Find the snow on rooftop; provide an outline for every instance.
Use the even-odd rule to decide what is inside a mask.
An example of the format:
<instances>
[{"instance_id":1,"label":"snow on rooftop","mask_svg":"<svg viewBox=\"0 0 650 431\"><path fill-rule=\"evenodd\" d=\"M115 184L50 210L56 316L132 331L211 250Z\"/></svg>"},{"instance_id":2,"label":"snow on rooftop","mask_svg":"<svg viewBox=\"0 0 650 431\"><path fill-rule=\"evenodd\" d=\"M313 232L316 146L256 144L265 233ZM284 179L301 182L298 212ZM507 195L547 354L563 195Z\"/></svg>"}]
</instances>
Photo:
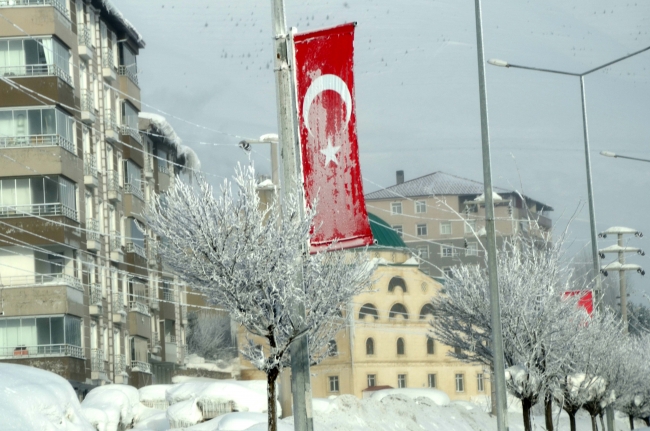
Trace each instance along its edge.
<instances>
[{"instance_id":1,"label":"snow on rooftop","mask_svg":"<svg viewBox=\"0 0 650 431\"><path fill-rule=\"evenodd\" d=\"M199 158L193 150L187 146L183 145L181 138L176 133L172 126L168 122L165 117L157 114L146 112L139 112L139 118L148 120L158 132L160 134L164 137L166 143L175 148L178 157L185 160L184 164L186 168L200 170L201 166Z\"/></svg>"},{"instance_id":2,"label":"snow on rooftop","mask_svg":"<svg viewBox=\"0 0 650 431\"><path fill-rule=\"evenodd\" d=\"M131 24L110 0L101 0L102 5L111 17L116 20L125 27L125 28L136 41L140 48L145 48L145 43L142 36L138 31L133 24Z\"/></svg>"}]
</instances>

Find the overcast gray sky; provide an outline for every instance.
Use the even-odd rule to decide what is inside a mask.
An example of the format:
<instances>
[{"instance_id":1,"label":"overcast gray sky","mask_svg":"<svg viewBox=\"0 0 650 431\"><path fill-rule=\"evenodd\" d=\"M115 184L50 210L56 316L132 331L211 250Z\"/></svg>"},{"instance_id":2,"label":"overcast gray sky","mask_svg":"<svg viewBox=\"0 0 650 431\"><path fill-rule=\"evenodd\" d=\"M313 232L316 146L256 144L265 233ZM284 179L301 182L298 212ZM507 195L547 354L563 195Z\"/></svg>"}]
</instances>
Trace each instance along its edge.
<instances>
[{"instance_id":1,"label":"overcast gray sky","mask_svg":"<svg viewBox=\"0 0 650 431\"><path fill-rule=\"evenodd\" d=\"M366 193L395 183L395 170L404 169L407 180L439 170L482 181L474 6L472 0L286 0L288 24L305 31L357 20L358 24L355 47L356 100L361 162ZM235 162L246 158L236 146L240 136L253 137L277 131L272 56L270 0L112 0L143 35L148 47L138 57L143 100L151 111L162 110L183 140L198 153L206 173L229 177ZM573 254L588 246L589 236L579 78L488 66L487 79L494 185L517 189L555 208L552 218L563 228L570 215L583 206L570 228ZM503 0L483 2L486 58L498 58L517 64L582 72L650 45L650 2L643 0ZM650 233L650 163L600 157L602 149L650 160L650 51L586 77L589 132L591 142L597 225L599 230L618 224ZM650 294L650 279L630 274L637 300L642 292ZM253 156L261 170L269 172L268 150L261 146ZM628 244L650 249L647 239L632 238ZM650 258L633 258L629 259L650 269Z\"/></svg>"}]
</instances>

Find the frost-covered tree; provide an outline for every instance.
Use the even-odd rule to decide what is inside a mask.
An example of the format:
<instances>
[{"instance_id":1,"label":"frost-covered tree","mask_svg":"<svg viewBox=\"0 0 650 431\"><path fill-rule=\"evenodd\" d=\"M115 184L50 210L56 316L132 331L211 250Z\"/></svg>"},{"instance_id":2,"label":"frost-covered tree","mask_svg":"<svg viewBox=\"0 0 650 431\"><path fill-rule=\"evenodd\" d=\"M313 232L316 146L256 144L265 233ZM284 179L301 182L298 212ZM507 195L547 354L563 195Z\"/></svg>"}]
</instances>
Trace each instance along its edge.
<instances>
[{"instance_id":1,"label":"frost-covered tree","mask_svg":"<svg viewBox=\"0 0 650 431\"><path fill-rule=\"evenodd\" d=\"M586 313L577 307L576 298L565 297L564 292L577 289L571 282L572 266L564 259L562 249L563 239L553 242L547 238L521 236L506 239L497 254L505 367L508 391L522 401L524 424L526 431L531 431L530 412L534 404L543 398L550 413L552 399L550 395L558 388L563 376L562 364L566 355L566 347L574 343L579 327L585 323ZM447 345L458 348L449 354L463 361L483 363L493 368L493 352L491 346L492 327L490 313L488 276L484 265L463 265L453 267L451 276L445 281L446 294L432 299L435 317L432 322L432 336ZM549 414L547 423L553 424Z\"/></svg>"},{"instance_id":2,"label":"frost-covered tree","mask_svg":"<svg viewBox=\"0 0 650 431\"><path fill-rule=\"evenodd\" d=\"M308 336L311 362L316 364L327 355L328 344L343 323L337 316L340 310L353 296L370 287L373 268L365 253L345 252L324 252L311 255L305 252L310 237L314 212L309 209L301 216L299 195L285 194L281 204L277 200L261 208L253 166L236 168L234 183L224 181L218 197L214 196L212 187L200 177L195 187L178 182L163 197L157 197L148 209L147 222L157 235L164 237L160 253L164 262L194 289L205 294L209 301L227 309L234 320L245 328L253 338L265 340L265 346L258 345L252 338L241 348L242 355L267 375L268 393L268 430L277 429L276 398L276 380L283 367L289 363L289 346L300 336ZM304 306L306 316L303 320L293 312L297 306ZM238 192L233 195L233 186Z\"/></svg>"},{"instance_id":3,"label":"frost-covered tree","mask_svg":"<svg viewBox=\"0 0 650 431\"><path fill-rule=\"evenodd\" d=\"M630 429L634 429L634 418L638 418L644 420L650 427L650 378L650 365L647 358L650 354L650 336L646 335L641 337L631 337L627 338L623 346L619 347L619 354L621 365L620 373L618 377L617 385L617 397L615 405L618 410L627 414L629 418Z\"/></svg>"},{"instance_id":4,"label":"frost-covered tree","mask_svg":"<svg viewBox=\"0 0 650 431\"><path fill-rule=\"evenodd\" d=\"M226 315L216 315L212 313L204 312L190 313L188 316L188 326L186 338L189 353L198 355L204 358L213 360L220 359L231 359L236 356L235 346L231 337L231 330L230 317Z\"/></svg>"}]
</instances>

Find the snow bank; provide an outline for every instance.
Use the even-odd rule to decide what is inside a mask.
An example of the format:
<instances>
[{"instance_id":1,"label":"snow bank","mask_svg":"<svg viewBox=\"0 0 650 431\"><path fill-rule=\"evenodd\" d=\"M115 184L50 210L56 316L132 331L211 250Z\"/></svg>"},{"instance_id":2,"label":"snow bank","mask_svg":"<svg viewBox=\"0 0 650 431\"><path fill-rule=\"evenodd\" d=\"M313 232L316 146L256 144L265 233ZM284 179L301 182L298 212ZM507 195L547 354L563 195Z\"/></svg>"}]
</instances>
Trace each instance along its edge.
<instances>
[{"instance_id":1,"label":"snow bank","mask_svg":"<svg viewBox=\"0 0 650 431\"><path fill-rule=\"evenodd\" d=\"M387 389L375 391L370 398L377 401L380 401L387 396L392 395L403 395L413 399L419 398L421 397L429 399L439 406L445 406L450 404L450 397L444 392L436 389L428 388L403 388L399 389Z\"/></svg>"},{"instance_id":2,"label":"snow bank","mask_svg":"<svg viewBox=\"0 0 650 431\"><path fill-rule=\"evenodd\" d=\"M144 405L151 408L163 410L167 409L169 405L166 398L166 391L170 389L173 385L163 384L153 385L143 387L138 390L139 394L140 402Z\"/></svg>"},{"instance_id":3,"label":"snow bank","mask_svg":"<svg viewBox=\"0 0 650 431\"><path fill-rule=\"evenodd\" d=\"M170 425L173 428L184 428L189 427L203 421L203 415L197 404L195 399L188 400L176 403L167 410L166 415Z\"/></svg>"},{"instance_id":4,"label":"snow bank","mask_svg":"<svg viewBox=\"0 0 650 431\"><path fill-rule=\"evenodd\" d=\"M76 395L70 384L63 378L53 373L35 368L21 365L2 363L0 367L0 406L1 430L9 431L94 431L93 427L84 417Z\"/></svg>"},{"instance_id":5,"label":"snow bank","mask_svg":"<svg viewBox=\"0 0 650 431\"><path fill-rule=\"evenodd\" d=\"M166 143L174 147L177 153L177 157L184 160L184 168L200 170L201 166L200 161L194 150L182 144L182 139L178 136L173 128L163 116L157 114L146 112L139 112L139 118L149 120L153 126L164 138Z\"/></svg>"},{"instance_id":6,"label":"snow bank","mask_svg":"<svg viewBox=\"0 0 650 431\"><path fill-rule=\"evenodd\" d=\"M81 405L83 413L88 420L96 427L98 431L117 431L122 426L129 426L138 420L138 416L143 413L147 408L139 402L139 393L137 389L131 386L116 384L112 384L98 387L89 392Z\"/></svg>"}]
</instances>

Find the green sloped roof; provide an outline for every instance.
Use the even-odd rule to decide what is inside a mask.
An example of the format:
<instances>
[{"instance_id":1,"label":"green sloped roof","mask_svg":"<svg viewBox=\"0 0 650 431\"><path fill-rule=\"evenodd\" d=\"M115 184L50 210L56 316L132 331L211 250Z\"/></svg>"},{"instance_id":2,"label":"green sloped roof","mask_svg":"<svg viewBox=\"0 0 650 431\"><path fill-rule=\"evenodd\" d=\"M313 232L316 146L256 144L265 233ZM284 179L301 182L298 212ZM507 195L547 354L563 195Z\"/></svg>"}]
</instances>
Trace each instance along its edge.
<instances>
[{"instance_id":1,"label":"green sloped roof","mask_svg":"<svg viewBox=\"0 0 650 431\"><path fill-rule=\"evenodd\" d=\"M375 246L384 247L400 247L405 248L406 246L402 239L390 226L387 222L372 213L368 213L368 216L372 233L376 242Z\"/></svg>"}]
</instances>

